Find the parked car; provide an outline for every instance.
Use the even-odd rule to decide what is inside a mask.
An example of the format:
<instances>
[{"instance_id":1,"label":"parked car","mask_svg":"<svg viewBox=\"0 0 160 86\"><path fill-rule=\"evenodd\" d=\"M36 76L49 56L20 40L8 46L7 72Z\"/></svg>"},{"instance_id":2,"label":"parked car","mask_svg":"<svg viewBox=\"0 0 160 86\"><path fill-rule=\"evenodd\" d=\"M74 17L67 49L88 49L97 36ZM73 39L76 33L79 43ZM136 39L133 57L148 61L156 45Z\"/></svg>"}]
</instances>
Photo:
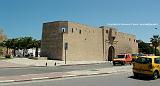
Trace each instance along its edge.
<instances>
[{"instance_id":1,"label":"parked car","mask_svg":"<svg viewBox=\"0 0 160 86\"><path fill-rule=\"evenodd\" d=\"M133 64L133 71L134 77L139 77L141 75L151 76L153 79L157 79L160 75L160 56L140 56L142 57L138 57Z\"/></svg>"},{"instance_id":2,"label":"parked car","mask_svg":"<svg viewBox=\"0 0 160 86\"><path fill-rule=\"evenodd\" d=\"M114 58L113 58L112 62L113 60L113 65L119 64L123 65L127 64L131 64L132 62L132 58L131 54L119 54Z\"/></svg>"}]
</instances>

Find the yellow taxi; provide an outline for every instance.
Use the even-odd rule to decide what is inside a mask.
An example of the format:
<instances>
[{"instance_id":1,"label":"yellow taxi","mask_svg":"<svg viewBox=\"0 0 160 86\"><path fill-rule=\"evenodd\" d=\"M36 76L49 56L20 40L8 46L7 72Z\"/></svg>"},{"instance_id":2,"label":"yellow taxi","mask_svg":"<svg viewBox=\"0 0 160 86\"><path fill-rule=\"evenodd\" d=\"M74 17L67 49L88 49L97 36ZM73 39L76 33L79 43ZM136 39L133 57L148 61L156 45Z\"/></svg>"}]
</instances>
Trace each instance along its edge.
<instances>
[{"instance_id":1,"label":"yellow taxi","mask_svg":"<svg viewBox=\"0 0 160 86\"><path fill-rule=\"evenodd\" d=\"M135 61L134 63L133 61L133 71L134 77L138 77L140 75L144 75L151 76L153 79L157 79L160 75L160 56L142 56L138 57Z\"/></svg>"}]
</instances>

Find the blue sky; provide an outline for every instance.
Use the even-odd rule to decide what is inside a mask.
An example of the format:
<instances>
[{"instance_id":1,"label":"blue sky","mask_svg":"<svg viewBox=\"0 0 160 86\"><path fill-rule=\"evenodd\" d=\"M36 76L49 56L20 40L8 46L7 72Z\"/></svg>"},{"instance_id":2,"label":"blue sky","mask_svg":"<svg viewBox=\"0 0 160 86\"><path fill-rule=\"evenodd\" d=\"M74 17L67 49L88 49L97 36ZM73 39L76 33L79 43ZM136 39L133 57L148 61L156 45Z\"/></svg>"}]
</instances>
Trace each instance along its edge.
<instances>
[{"instance_id":1,"label":"blue sky","mask_svg":"<svg viewBox=\"0 0 160 86\"><path fill-rule=\"evenodd\" d=\"M148 43L153 34L159 34L160 36L160 10L159 12L160 6L160 0L0 0L0 28L3 28L8 38L12 38L24 36L32 36L32 37L37 39L41 39L42 29L42 24L46 22L56 21L61 20L67 20L80 23L98 27L103 25L114 24L144 24L148 23L155 24L157 25L141 25L143 26L137 25L126 25L128 26L121 25L117 25L113 27L117 27L119 31L125 32L136 35L137 39L140 39ZM154 29L154 28L158 28L159 29Z\"/></svg>"}]
</instances>

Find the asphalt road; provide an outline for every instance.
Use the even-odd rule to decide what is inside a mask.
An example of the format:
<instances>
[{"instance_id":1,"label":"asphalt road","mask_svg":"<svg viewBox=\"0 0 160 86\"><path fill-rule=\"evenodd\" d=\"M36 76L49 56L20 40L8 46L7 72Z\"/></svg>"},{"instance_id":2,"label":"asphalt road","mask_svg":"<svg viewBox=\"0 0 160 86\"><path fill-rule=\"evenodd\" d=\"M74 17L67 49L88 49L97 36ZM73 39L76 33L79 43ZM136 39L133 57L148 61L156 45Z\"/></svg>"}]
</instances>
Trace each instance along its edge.
<instances>
[{"instance_id":1,"label":"asphalt road","mask_svg":"<svg viewBox=\"0 0 160 86\"><path fill-rule=\"evenodd\" d=\"M55 72L65 72L77 70L86 70L90 69L93 70L91 69L104 68L113 67L112 64L113 63L105 63L101 64L97 64L83 65L66 66L60 66L46 67L34 67L20 68L4 68L0 69L0 76L4 76L19 75L34 74L46 73Z\"/></svg>"},{"instance_id":2,"label":"asphalt road","mask_svg":"<svg viewBox=\"0 0 160 86\"><path fill-rule=\"evenodd\" d=\"M133 72L127 72L123 73L118 73L107 75L102 75L94 76L84 77L68 78L64 79L50 80L31 81L29 82L19 82L13 83L1 84L0 86L159 86L159 79L155 80L146 79L146 78L137 79L133 78L132 73Z\"/></svg>"}]
</instances>

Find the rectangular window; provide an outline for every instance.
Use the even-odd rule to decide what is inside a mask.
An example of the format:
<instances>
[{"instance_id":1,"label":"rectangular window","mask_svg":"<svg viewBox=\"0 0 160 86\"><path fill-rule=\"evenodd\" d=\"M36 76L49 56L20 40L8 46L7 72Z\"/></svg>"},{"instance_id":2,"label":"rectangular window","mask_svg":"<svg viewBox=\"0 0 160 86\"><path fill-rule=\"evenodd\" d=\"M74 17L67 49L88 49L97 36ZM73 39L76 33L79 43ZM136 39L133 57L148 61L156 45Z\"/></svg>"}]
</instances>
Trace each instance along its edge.
<instances>
[{"instance_id":1,"label":"rectangular window","mask_svg":"<svg viewBox=\"0 0 160 86\"><path fill-rule=\"evenodd\" d=\"M72 34L73 32L73 27L72 29Z\"/></svg>"},{"instance_id":2,"label":"rectangular window","mask_svg":"<svg viewBox=\"0 0 160 86\"><path fill-rule=\"evenodd\" d=\"M108 34L108 30L106 30L107 35Z\"/></svg>"},{"instance_id":3,"label":"rectangular window","mask_svg":"<svg viewBox=\"0 0 160 86\"><path fill-rule=\"evenodd\" d=\"M160 64L160 58L155 58L154 61L155 63Z\"/></svg>"},{"instance_id":4,"label":"rectangular window","mask_svg":"<svg viewBox=\"0 0 160 86\"><path fill-rule=\"evenodd\" d=\"M150 58L141 57L137 58L135 62L143 64L147 64L152 63L152 59Z\"/></svg>"},{"instance_id":5,"label":"rectangular window","mask_svg":"<svg viewBox=\"0 0 160 86\"><path fill-rule=\"evenodd\" d=\"M79 34L81 34L81 30L79 30Z\"/></svg>"},{"instance_id":6,"label":"rectangular window","mask_svg":"<svg viewBox=\"0 0 160 86\"><path fill-rule=\"evenodd\" d=\"M125 55L118 55L117 58L125 58Z\"/></svg>"}]
</instances>

